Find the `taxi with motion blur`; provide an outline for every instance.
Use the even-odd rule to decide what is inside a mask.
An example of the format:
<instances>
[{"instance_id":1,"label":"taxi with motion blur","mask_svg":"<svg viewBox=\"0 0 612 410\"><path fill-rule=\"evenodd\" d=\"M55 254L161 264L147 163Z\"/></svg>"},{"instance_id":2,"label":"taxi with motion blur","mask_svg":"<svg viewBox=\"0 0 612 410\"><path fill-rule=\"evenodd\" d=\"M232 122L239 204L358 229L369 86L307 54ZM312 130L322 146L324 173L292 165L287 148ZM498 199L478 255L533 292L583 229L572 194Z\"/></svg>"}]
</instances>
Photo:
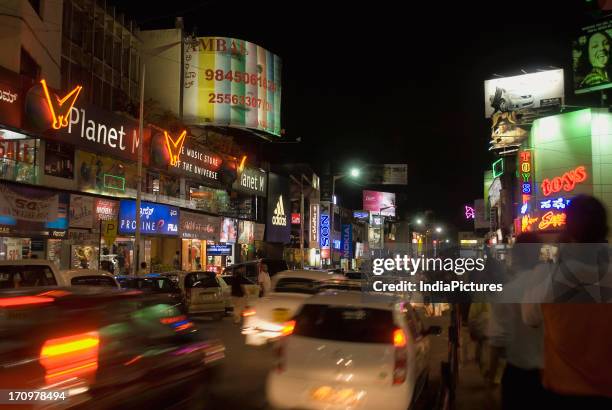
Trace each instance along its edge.
<instances>
[{"instance_id":1,"label":"taxi with motion blur","mask_svg":"<svg viewBox=\"0 0 612 410\"><path fill-rule=\"evenodd\" d=\"M120 285L113 275L105 271L85 269L75 269L73 270L66 270L60 271L60 275L65 283L70 286L86 286L101 287L120 288Z\"/></svg>"},{"instance_id":2,"label":"taxi with motion blur","mask_svg":"<svg viewBox=\"0 0 612 410\"><path fill-rule=\"evenodd\" d=\"M254 301L242 314L243 318L242 333L245 337L246 344L255 346L262 345L275 340L281 336L283 323L291 318L306 299L319 292L322 285L327 281L342 281L346 279L343 275L323 271L301 270L279 272L271 279L271 286L272 290L269 295Z\"/></svg>"},{"instance_id":3,"label":"taxi with motion blur","mask_svg":"<svg viewBox=\"0 0 612 410\"><path fill-rule=\"evenodd\" d=\"M276 367L268 375L266 393L268 401L274 408L324 409L396 409L406 410L411 406L425 386L429 376L430 334L440 334L441 328L433 326L425 328L418 313L407 303L391 296L367 300L361 292L329 290L307 299L293 318L282 325L282 337L278 343Z\"/></svg>"}]
</instances>

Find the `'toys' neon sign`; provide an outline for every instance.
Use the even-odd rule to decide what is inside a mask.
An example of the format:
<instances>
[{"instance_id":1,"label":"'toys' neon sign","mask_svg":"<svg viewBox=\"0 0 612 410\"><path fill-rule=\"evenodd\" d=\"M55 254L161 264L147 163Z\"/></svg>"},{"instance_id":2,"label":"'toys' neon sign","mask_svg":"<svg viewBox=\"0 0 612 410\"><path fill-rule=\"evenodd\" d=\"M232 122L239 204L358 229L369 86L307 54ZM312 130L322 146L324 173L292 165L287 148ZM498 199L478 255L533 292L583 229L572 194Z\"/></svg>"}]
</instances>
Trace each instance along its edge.
<instances>
[{"instance_id":1,"label":"'toys' neon sign","mask_svg":"<svg viewBox=\"0 0 612 410\"><path fill-rule=\"evenodd\" d=\"M561 176L558 176L551 179L544 179L541 184L543 196L548 196L562 190L568 192L572 191L578 183L581 183L585 181L587 177L587 173L584 166L578 166L578 167L565 173Z\"/></svg>"}]
</instances>

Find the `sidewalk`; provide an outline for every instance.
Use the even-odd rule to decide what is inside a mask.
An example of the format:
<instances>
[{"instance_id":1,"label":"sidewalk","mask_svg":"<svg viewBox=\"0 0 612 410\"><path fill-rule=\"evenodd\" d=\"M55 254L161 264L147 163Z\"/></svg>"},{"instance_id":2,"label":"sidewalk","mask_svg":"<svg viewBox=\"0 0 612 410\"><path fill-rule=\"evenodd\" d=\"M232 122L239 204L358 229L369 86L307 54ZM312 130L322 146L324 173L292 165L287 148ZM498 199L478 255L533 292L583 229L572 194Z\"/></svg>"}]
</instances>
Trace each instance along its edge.
<instances>
[{"instance_id":1,"label":"sidewalk","mask_svg":"<svg viewBox=\"0 0 612 410\"><path fill-rule=\"evenodd\" d=\"M458 382L456 390L456 410L473 410L477 409L490 410L496 410L501 409L500 392L500 386L489 387L481 373L477 362L471 357L469 362L460 364L459 371ZM469 351L473 352L473 346L470 341Z\"/></svg>"}]
</instances>

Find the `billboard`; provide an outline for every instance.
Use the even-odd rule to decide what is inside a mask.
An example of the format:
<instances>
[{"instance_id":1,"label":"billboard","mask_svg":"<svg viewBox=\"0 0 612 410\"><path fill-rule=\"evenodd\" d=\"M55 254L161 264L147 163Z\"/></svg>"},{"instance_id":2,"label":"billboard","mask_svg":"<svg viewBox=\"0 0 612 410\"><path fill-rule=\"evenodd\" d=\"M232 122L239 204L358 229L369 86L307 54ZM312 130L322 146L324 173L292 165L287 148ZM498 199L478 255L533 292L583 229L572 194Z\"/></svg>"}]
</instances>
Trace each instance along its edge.
<instances>
[{"instance_id":1,"label":"billboard","mask_svg":"<svg viewBox=\"0 0 612 410\"><path fill-rule=\"evenodd\" d=\"M290 187L288 179L279 175L273 173L269 173L269 186L267 206L266 227L266 242L288 243L290 240L291 229L290 200Z\"/></svg>"},{"instance_id":2,"label":"billboard","mask_svg":"<svg viewBox=\"0 0 612 410\"><path fill-rule=\"evenodd\" d=\"M611 66L610 61L610 49L612 34L612 19L582 28L580 35L573 42L572 48L573 70L574 90L576 94L584 93L606 89L612 87L612 83L610 73Z\"/></svg>"},{"instance_id":3,"label":"billboard","mask_svg":"<svg viewBox=\"0 0 612 410\"><path fill-rule=\"evenodd\" d=\"M187 124L231 126L261 130L279 136L281 131L280 117L281 109L281 59L265 49L251 42L227 37L199 37L186 40L184 50L184 72L183 119Z\"/></svg>"},{"instance_id":4,"label":"billboard","mask_svg":"<svg viewBox=\"0 0 612 410\"><path fill-rule=\"evenodd\" d=\"M555 69L546 71L488 80L484 82L485 118L491 118L491 149L498 149L510 146L519 146L523 140L527 138L531 125L535 119L546 114L552 113L562 105L564 100L564 78L562 69Z\"/></svg>"},{"instance_id":5,"label":"billboard","mask_svg":"<svg viewBox=\"0 0 612 410\"><path fill-rule=\"evenodd\" d=\"M153 234L178 236L179 220L178 208L170 206L141 201L140 210L141 233L146 234ZM121 200L119 208L119 225L118 234L133 234L136 230L136 201L132 200Z\"/></svg>"},{"instance_id":6,"label":"billboard","mask_svg":"<svg viewBox=\"0 0 612 410\"><path fill-rule=\"evenodd\" d=\"M407 178L408 168L407 164L384 164L380 165L372 165L368 166L366 179L369 184L398 185L407 185Z\"/></svg>"},{"instance_id":7,"label":"billboard","mask_svg":"<svg viewBox=\"0 0 612 410\"><path fill-rule=\"evenodd\" d=\"M395 193L364 190L363 193L363 209L369 211L380 213L384 216L395 216Z\"/></svg>"},{"instance_id":8,"label":"billboard","mask_svg":"<svg viewBox=\"0 0 612 410\"><path fill-rule=\"evenodd\" d=\"M224 217L222 220L221 227L220 238L220 242L225 243L236 243L237 239L238 224L238 220L233 218L228 218Z\"/></svg>"}]
</instances>

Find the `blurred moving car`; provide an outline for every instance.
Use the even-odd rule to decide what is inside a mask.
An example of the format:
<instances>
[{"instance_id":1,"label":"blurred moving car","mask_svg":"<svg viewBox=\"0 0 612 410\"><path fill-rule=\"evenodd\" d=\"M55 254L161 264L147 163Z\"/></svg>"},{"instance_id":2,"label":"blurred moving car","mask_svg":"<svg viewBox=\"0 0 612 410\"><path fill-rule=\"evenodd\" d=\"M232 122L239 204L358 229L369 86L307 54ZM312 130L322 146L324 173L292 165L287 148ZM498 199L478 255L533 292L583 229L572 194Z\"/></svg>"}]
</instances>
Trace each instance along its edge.
<instances>
[{"instance_id":1,"label":"blurred moving car","mask_svg":"<svg viewBox=\"0 0 612 410\"><path fill-rule=\"evenodd\" d=\"M223 276L232 276L236 269L245 268L245 277L256 284L260 270L262 264L266 264L268 268L268 274L272 277L279 272L288 270L288 266L285 260L265 258L239 263L226 268L223 272Z\"/></svg>"},{"instance_id":2,"label":"blurred moving car","mask_svg":"<svg viewBox=\"0 0 612 410\"><path fill-rule=\"evenodd\" d=\"M338 280L344 280L345 276L322 271L302 270L278 272L272 279L272 292L267 296L256 300L243 314L242 334L246 336L246 345L261 345L280 337L284 322L290 319L306 299L319 292L319 287L324 281L333 279Z\"/></svg>"},{"instance_id":3,"label":"blurred moving car","mask_svg":"<svg viewBox=\"0 0 612 410\"><path fill-rule=\"evenodd\" d=\"M73 270L68 270L60 271L60 275L68 286L88 286L103 287L120 288L120 285L113 275L105 271L82 269L77 269Z\"/></svg>"},{"instance_id":4,"label":"blurred moving car","mask_svg":"<svg viewBox=\"0 0 612 410\"><path fill-rule=\"evenodd\" d=\"M96 409L152 407L167 408L204 393L199 386L212 380L215 365L223 362L225 348L221 342L204 336L188 318L154 294L106 288L75 287L29 288L0 292L0 390L33 390L65 392L65 400L19 404L13 408L73 408Z\"/></svg>"},{"instance_id":5,"label":"blurred moving car","mask_svg":"<svg viewBox=\"0 0 612 410\"><path fill-rule=\"evenodd\" d=\"M168 278L157 274L148 274L143 276L125 276L121 275L115 277L121 288L137 290L157 295L159 297L166 303L176 308L182 312L187 312L186 307L182 293L178 286Z\"/></svg>"},{"instance_id":6,"label":"blurred moving car","mask_svg":"<svg viewBox=\"0 0 612 410\"><path fill-rule=\"evenodd\" d=\"M204 314L209 315L218 320L222 319L226 312L226 307L229 302L230 288L215 272L203 271L198 271L194 272L184 272L179 274L179 280L178 285L184 296L186 311L191 314Z\"/></svg>"},{"instance_id":7,"label":"blurred moving car","mask_svg":"<svg viewBox=\"0 0 612 410\"><path fill-rule=\"evenodd\" d=\"M283 338L279 341L277 366L268 375L266 390L268 402L276 408L325 409L337 408L380 409L408 409L417 397L428 379L430 347L429 335L441 333L439 326L425 329L419 316L407 303L397 302L392 298L388 301L366 302L360 292L327 291L306 300L294 318L282 325Z\"/></svg>"},{"instance_id":8,"label":"blurred moving car","mask_svg":"<svg viewBox=\"0 0 612 410\"><path fill-rule=\"evenodd\" d=\"M0 261L0 289L12 289L24 287L64 286L70 286L65 281L61 275L55 264L48 260L28 259L23 260L5 261Z\"/></svg>"}]
</instances>

